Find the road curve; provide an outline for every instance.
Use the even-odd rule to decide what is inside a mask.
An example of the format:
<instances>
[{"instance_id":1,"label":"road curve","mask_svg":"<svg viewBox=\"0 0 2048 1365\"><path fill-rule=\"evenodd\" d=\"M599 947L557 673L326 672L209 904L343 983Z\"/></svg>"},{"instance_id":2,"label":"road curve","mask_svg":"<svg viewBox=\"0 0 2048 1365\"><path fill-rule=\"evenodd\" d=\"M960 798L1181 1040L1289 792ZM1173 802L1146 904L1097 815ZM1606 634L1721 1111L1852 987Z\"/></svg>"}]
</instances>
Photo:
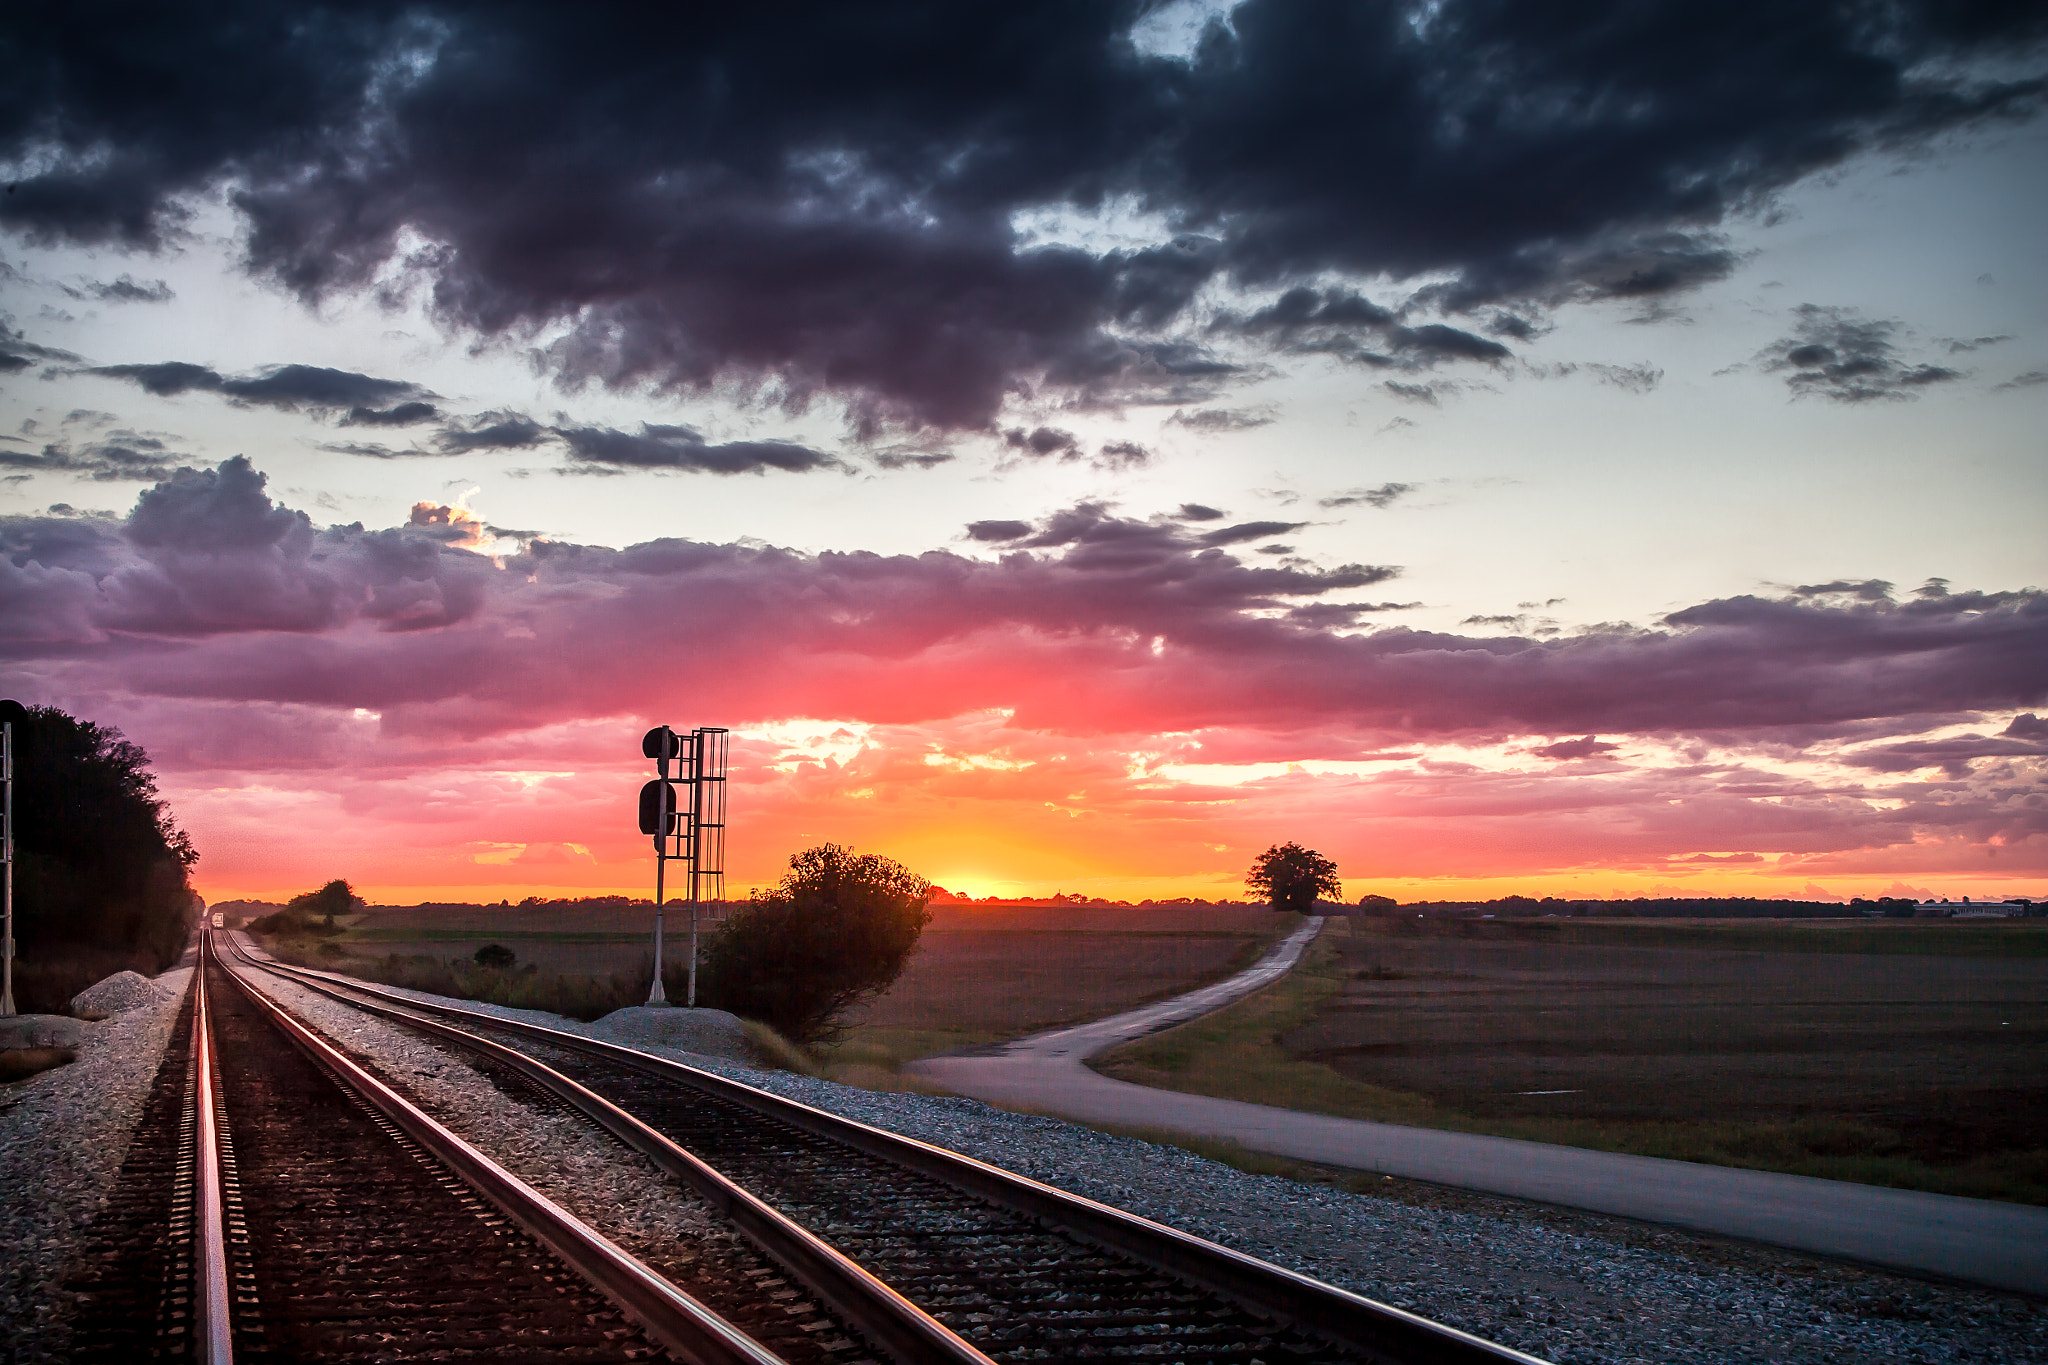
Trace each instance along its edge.
<instances>
[{"instance_id":1,"label":"road curve","mask_svg":"<svg viewBox=\"0 0 2048 1365\"><path fill-rule=\"evenodd\" d=\"M1031 1036L1004 1045L919 1060L910 1070L957 1093L1003 1107L1052 1114L1083 1122L1146 1128L1231 1140L1253 1150L1336 1167L1381 1173L1639 1219L2035 1294L2048 1294L2048 1209L2043 1208L1320 1115L1136 1085L1099 1075L1083 1062L1115 1045L1206 1014L1275 981L1297 962L1322 923L1313 918L1247 972L1185 995L1090 1023Z\"/></svg>"}]
</instances>

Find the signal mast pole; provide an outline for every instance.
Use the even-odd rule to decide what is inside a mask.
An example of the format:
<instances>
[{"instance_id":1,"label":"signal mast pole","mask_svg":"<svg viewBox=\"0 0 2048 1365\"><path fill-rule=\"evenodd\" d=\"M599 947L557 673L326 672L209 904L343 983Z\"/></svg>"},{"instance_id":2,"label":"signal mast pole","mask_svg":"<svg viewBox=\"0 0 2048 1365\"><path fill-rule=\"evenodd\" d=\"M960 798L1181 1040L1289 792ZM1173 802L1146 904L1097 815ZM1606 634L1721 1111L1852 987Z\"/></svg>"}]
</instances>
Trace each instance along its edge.
<instances>
[{"instance_id":1,"label":"signal mast pole","mask_svg":"<svg viewBox=\"0 0 2048 1365\"><path fill-rule=\"evenodd\" d=\"M12 965L14 957L13 918L13 883L15 830L13 815L13 725L11 719L0 723L0 790L0 820L4 820L4 831L0 831L0 860L4 860L4 925L0 927L0 1017L16 1015L16 1010L12 989Z\"/></svg>"},{"instance_id":2,"label":"signal mast pole","mask_svg":"<svg viewBox=\"0 0 2048 1365\"><path fill-rule=\"evenodd\" d=\"M688 900L690 917L687 1006L695 1008L700 907L707 878L715 895L721 891L728 731L704 726L682 735L668 726L656 726L643 736L643 755L655 761L657 776L642 787L639 802L639 830L652 837L656 855L656 882L653 979L647 1005L660 1006L668 1004L662 979L665 920L665 868L670 860L689 862ZM678 801L677 786L689 787L687 802ZM670 779L670 762L677 763L676 777Z\"/></svg>"}]
</instances>

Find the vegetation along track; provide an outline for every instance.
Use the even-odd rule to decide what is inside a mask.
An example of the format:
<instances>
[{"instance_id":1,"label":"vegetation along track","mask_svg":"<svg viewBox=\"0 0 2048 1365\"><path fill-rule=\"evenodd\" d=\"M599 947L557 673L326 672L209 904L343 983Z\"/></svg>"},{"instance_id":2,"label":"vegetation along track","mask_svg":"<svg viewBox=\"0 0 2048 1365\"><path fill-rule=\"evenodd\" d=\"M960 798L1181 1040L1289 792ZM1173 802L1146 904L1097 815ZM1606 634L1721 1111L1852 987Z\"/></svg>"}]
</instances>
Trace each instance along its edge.
<instances>
[{"instance_id":1,"label":"vegetation along track","mask_svg":"<svg viewBox=\"0 0 2048 1365\"><path fill-rule=\"evenodd\" d=\"M252 961L331 997L489 1056L648 1154L728 1213L796 1277L819 1284L806 1251L759 1229L762 1218L796 1223L795 1236L870 1275L995 1360L1141 1359L1198 1362L1374 1361L1392 1365L1426 1362L1534 1362L1534 1358L944 1149L856 1123L713 1074L602 1041L406 997L322 973ZM517 1050L481 1036L485 1032L516 1035ZM828 1286L824 1296L843 1308L844 1294ZM891 1356L914 1358L891 1343Z\"/></svg>"}]
</instances>

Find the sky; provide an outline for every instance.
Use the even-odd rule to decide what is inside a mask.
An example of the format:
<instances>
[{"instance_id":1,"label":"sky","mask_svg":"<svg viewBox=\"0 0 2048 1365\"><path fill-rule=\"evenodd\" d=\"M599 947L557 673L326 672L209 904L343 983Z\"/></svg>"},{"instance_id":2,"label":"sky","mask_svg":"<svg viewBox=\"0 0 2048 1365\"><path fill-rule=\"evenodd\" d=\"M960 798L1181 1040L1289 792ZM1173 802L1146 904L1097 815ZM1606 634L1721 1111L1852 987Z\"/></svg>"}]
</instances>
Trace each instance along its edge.
<instances>
[{"instance_id":1,"label":"sky","mask_svg":"<svg viewBox=\"0 0 2048 1365\"><path fill-rule=\"evenodd\" d=\"M732 730L728 887L768 885L798 849L827 840L890 856L957 893L1236 897L1256 853L1293 839L1336 859L1348 897L2048 895L2048 119L2048 14L2031 4L1404 3L883 3L656 9L429 3L57 6L9 19L0 86L0 688L119 728L149 752L208 899L283 897L340 875L380 902L652 893L652 852L633 824L647 726Z\"/></svg>"}]
</instances>

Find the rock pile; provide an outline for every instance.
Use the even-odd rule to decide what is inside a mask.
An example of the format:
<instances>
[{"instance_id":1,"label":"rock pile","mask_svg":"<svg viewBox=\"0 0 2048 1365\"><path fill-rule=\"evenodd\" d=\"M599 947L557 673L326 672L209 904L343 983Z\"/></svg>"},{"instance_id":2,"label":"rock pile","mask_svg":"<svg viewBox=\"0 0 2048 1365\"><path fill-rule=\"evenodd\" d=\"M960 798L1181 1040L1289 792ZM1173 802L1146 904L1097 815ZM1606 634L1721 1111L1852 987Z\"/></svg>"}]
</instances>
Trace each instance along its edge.
<instances>
[{"instance_id":1,"label":"rock pile","mask_svg":"<svg viewBox=\"0 0 2048 1365\"><path fill-rule=\"evenodd\" d=\"M164 994L153 981L131 970L117 973L93 985L72 998L70 1008L74 1014L83 1015L111 1016L131 1009L154 1004L164 998Z\"/></svg>"}]
</instances>

